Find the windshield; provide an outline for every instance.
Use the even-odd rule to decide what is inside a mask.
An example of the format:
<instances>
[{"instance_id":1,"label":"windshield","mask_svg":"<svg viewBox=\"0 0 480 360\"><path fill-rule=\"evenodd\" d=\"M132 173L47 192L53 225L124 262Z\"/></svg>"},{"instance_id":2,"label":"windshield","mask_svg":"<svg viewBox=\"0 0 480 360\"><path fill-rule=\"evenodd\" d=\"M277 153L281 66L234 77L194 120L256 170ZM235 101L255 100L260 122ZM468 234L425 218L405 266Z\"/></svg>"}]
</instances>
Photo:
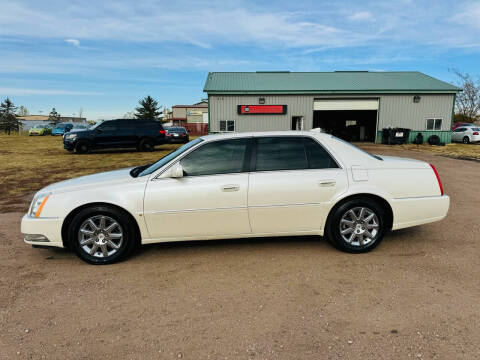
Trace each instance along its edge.
<instances>
[{"instance_id":1,"label":"windshield","mask_svg":"<svg viewBox=\"0 0 480 360\"><path fill-rule=\"evenodd\" d=\"M55 126L57 127L55 128L60 128L61 129L66 128L68 124L59 124Z\"/></svg>"},{"instance_id":2,"label":"windshield","mask_svg":"<svg viewBox=\"0 0 480 360\"><path fill-rule=\"evenodd\" d=\"M148 175L157 170L178 156L192 147L203 141L201 137L194 140L185 144L179 148L163 157L153 164L148 167L138 174L138 176L143 176Z\"/></svg>"},{"instance_id":3,"label":"windshield","mask_svg":"<svg viewBox=\"0 0 480 360\"><path fill-rule=\"evenodd\" d=\"M99 121L93 125L89 127L89 130L93 130L99 126L99 125L103 123L103 121Z\"/></svg>"},{"instance_id":4,"label":"windshield","mask_svg":"<svg viewBox=\"0 0 480 360\"><path fill-rule=\"evenodd\" d=\"M46 125L35 125L34 128L41 129L46 127Z\"/></svg>"}]
</instances>

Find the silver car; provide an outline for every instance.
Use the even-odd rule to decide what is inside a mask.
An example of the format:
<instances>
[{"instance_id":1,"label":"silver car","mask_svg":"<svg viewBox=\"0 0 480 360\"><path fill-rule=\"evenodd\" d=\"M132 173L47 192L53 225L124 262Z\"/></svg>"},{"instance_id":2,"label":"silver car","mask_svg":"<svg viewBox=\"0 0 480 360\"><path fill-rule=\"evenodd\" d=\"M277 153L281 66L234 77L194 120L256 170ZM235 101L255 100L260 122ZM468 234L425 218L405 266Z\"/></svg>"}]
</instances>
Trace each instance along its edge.
<instances>
[{"instance_id":1,"label":"silver car","mask_svg":"<svg viewBox=\"0 0 480 360\"><path fill-rule=\"evenodd\" d=\"M466 144L471 143L480 142L480 127L461 126L453 131L452 133L452 137L451 138L452 142L462 142Z\"/></svg>"}]
</instances>

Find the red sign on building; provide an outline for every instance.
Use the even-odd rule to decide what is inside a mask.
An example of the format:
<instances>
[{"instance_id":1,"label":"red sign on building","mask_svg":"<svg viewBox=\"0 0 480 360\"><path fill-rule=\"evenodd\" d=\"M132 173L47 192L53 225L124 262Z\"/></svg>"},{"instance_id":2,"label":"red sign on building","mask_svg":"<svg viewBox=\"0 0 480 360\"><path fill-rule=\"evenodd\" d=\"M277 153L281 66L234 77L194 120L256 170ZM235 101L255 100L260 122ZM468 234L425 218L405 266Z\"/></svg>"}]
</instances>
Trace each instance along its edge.
<instances>
[{"instance_id":1,"label":"red sign on building","mask_svg":"<svg viewBox=\"0 0 480 360\"><path fill-rule=\"evenodd\" d=\"M256 115L256 114L260 115L277 114L275 115L282 114L286 114L287 110L287 105L238 105L237 110L239 115Z\"/></svg>"}]
</instances>

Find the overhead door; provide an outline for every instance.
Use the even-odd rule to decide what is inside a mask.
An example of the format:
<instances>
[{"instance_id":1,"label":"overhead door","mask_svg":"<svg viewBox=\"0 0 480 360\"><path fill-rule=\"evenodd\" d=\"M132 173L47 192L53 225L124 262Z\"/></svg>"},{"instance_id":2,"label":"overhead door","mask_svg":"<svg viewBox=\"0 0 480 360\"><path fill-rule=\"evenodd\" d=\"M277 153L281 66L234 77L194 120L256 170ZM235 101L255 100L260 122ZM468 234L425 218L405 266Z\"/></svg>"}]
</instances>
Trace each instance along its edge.
<instances>
[{"instance_id":1,"label":"overhead door","mask_svg":"<svg viewBox=\"0 0 480 360\"><path fill-rule=\"evenodd\" d=\"M379 104L378 99L350 99L340 100L314 100L314 111L331 110L378 110Z\"/></svg>"}]
</instances>

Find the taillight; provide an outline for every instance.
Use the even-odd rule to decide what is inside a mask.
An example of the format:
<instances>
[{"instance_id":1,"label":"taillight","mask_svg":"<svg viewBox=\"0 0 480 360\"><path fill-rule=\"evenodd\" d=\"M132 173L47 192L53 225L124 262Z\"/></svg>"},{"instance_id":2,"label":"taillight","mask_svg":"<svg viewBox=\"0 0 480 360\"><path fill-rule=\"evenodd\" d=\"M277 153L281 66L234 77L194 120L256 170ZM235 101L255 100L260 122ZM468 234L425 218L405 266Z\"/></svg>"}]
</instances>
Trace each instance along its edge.
<instances>
[{"instance_id":1,"label":"taillight","mask_svg":"<svg viewBox=\"0 0 480 360\"><path fill-rule=\"evenodd\" d=\"M436 176L438 182L439 188L440 186L441 195L444 195L443 187L439 176L437 171L433 164L430 164L430 165L434 172Z\"/></svg>"},{"instance_id":2,"label":"taillight","mask_svg":"<svg viewBox=\"0 0 480 360\"><path fill-rule=\"evenodd\" d=\"M473 135L479 135L479 132L473 132Z\"/></svg>"},{"instance_id":3,"label":"taillight","mask_svg":"<svg viewBox=\"0 0 480 360\"><path fill-rule=\"evenodd\" d=\"M158 132L163 135L167 132L163 129L162 129Z\"/></svg>"}]
</instances>

